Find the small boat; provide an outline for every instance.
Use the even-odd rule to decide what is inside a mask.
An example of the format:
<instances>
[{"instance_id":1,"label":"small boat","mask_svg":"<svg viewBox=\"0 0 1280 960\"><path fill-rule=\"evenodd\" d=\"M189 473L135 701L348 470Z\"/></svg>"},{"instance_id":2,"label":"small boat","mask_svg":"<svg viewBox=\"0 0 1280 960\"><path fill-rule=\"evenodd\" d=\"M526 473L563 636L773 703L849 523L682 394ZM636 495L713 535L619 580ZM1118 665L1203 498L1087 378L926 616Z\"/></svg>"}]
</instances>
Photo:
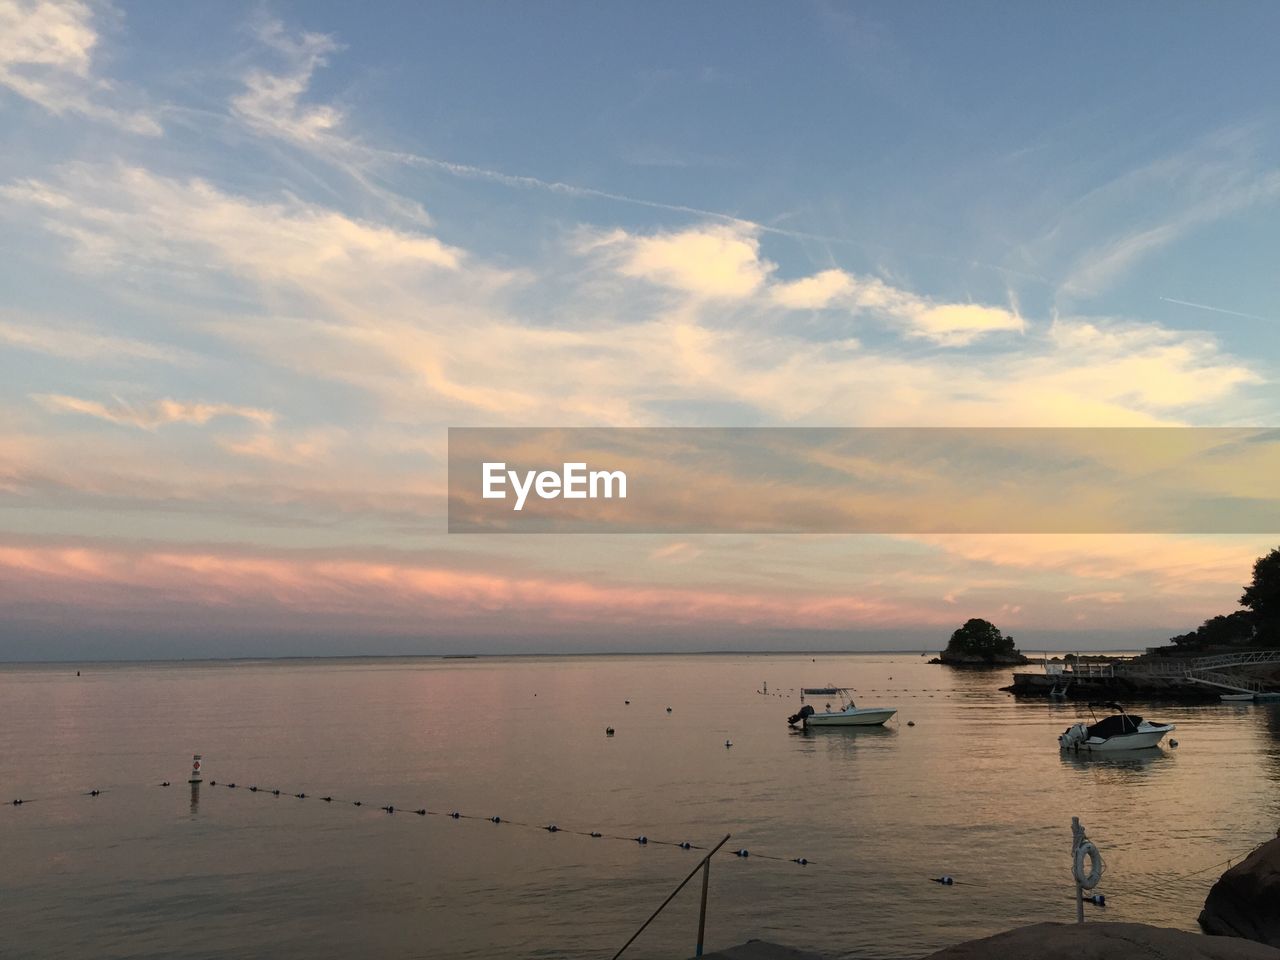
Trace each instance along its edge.
<instances>
[{"instance_id":1,"label":"small boat","mask_svg":"<svg viewBox=\"0 0 1280 960\"><path fill-rule=\"evenodd\" d=\"M1220 695L1220 700L1224 702L1240 702L1253 701L1256 695L1252 693L1237 693L1235 694L1224 694Z\"/></svg>"},{"instance_id":2,"label":"small boat","mask_svg":"<svg viewBox=\"0 0 1280 960\"><path fill-rule=\"evenodd\" d=\"M803 705L797 713L788 718L788 724L802 728L836 726L881 726L897 713L896 708L874 707L856 707L851 688L825 687L821 688L801 688L801 700L806 696L839 696L843 702L841 709L818 712L809 704Z\"/></svg>"},{"instance_id":3,"label":"small boat","mask_svg":"<svg viewBox=\"0 0 1280 960\"><path fill-rule=\"evenodd\" d=\"M1133 750L1155 747L1165 735L1175 729L1175 725L1149 721L1139 716L1127 714L1118 703L1108 702L1088 705L1112 708L1119 713L1106 717L1089 725L1077 722L1058 737L1061 749L1087 753Z\"/></svg>"}]
</instances>

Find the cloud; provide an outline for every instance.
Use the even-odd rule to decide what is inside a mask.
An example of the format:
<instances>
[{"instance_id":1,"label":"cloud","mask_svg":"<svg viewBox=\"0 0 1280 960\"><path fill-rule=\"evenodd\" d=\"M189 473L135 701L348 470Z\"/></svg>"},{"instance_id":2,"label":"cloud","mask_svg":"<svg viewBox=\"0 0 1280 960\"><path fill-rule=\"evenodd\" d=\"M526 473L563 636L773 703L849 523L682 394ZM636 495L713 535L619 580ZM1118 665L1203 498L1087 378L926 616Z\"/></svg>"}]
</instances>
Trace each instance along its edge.
<instances>
[{"instance_id":1,"label":"cloud","mask_svg":"<svg viewBox=\"0 0 1280 960\"><path fill-rule=\"evenodd\" d=\"M636 236L621 230L593 239L582 249L607 251L612 258L616 269L625 276L643 279L688 293L698 298L717 300L741 300L757 292L776 266L760 258L757 232L745 226L703 225L676 232Z\"/></svg>"},{"instance_id":2,"label":"cloud","mask_svg":"<svg viewBox=\"0 0 1280 960\"><path fill-rule=\"evenodd\" d=\"M840 269L829 269L802 279L774 284L769 291L774 302L790 309L821 309L855 290L855 281L851 275Z\"/></svg>"},{"instance_id":3,"label":"cloud","mask_svg":"<svg viewBox=\"0 0 1280 960\"><path fill-rule=\"evenodd\" d=\"M237 274L272 283L284 282L314 290L355 289L362 280L407 270L457 270L465 254L429 235L364 221L290 197L283 201L259 201L227 193L201 179L181 180L162 177L141 168L69 164L52 180L25 179L0 187L0 200L42 213L48 229L68 240L80 264L100 272L123 265L202 264L211 256Z\"/></svg>"},{"instance_id":4,"label":"cloud","mask_svg":"<svg viewBox=\"0 0 1280 960\"><path fill-rule=\"evenodd\" d=\"M46 319L30 322L0 319L0 341L13 347L74 361L141 360L177 364L189 364L195 361L194 355L174 347L98 332L83 325L63 323Z\"/></svg>"},{"instance_id":5,"label":"cloud","mask_svg":"<svg viewBox=\"0 0 1280 960\"><path fill-rule=\"evenodd\" d=\"M233 114L261 132L304 143L315 143L336 131L343 121L343 112L330 104L304 105L301 101L308 90L314 72L327 63L327 55L341 48L332 38L322 34L304 33L296 37L288 33L279 21L269 19L258 27L257 38L284 58L287 66L282 73L255 68L244 77L244 91L231 101Z\"/></svg>"},{"instance_id":6,"label":"cloud","mask_svg":"<svg viewBox=\"0 0 1280 960\"><path fill-rule=\"evenodd\" d=\"M275 421L275 413L257 408L221 403L187 402L165 399L139 404L130 403L117 398L110 404L58 394L37 394L32 397L46 409L52 412L85 415L120 425L131 426L150 431L176 423L203 425L216 418L237 417L267 426Z\"/></svg>"},{"instance_id":7,"label":"cloud","mask_svg":"<svg viewBox=\"0 0 1280 960\"><path fill-rule=\"evenodd\" d=\"M120 110L102 101L114 92L111 83L93 76L92 59L100 38L93 25L93 8L79 0L0 0L0 85L56 115L74 113L136 133L153 136L162 133L159 123L147 113L136 110Z\"/></svg>"}]
</instances>

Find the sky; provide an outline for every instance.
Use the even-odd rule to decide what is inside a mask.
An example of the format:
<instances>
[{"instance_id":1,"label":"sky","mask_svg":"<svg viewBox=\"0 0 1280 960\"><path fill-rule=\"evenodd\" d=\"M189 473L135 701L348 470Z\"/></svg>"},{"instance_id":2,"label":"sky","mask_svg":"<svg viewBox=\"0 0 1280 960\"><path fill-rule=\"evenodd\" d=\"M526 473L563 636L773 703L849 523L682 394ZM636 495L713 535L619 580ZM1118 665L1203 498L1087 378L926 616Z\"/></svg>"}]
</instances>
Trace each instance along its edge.
<instances>
[{"instance_id":1,"label":"sky","mask_svg":"<svg viewBox=\"0 0 1280 960\"><path fill-rule=\"evenodd\" d=\"M1280 532L1227 536L901 535L471 536L446 533L446 430L451 426L1230 426L1276 426L1280 359L1280 121L1274 105L1280 8L1272 4L1083 4L268 3L187 5L0 1L0 659L771 649L938 649L967 617L988 617L1030 649L1144 647L1235 608L1253 559L1280 543Z\"/></svg>"}]
</instances>

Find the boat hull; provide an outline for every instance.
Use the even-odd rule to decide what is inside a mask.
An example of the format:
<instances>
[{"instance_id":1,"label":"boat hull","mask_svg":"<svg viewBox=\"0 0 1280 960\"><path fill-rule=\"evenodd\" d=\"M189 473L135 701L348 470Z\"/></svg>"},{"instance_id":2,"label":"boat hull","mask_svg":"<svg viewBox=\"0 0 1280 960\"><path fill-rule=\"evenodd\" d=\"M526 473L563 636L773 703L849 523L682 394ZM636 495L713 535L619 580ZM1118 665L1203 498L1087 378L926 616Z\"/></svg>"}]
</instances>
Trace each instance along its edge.
<instances>
[{"instance_id":1,"label":"boat hull","mask_svg":"<svg viewBox=\"0 0 1280 960\"><path fill-rule=\"evenodd\" d=\"M884 708L858 708L851 711L844 711L837 713L816 713L806 718L805 725L811 727L864 726L881 726L897 713L896 709Z\"/></svg>"},{"instance_id":2,"label":"boat hull","mask_svg":"<svg viewBox=\"0 0 1280 960\"><path fill-rule=\"evenodd\" d=\"M1172 725L1162 725L1139 730L1133 733L1113 736L1104 740L1093 738L1063 748L1074 752L1091 753L1108 753L1146 749L1157 746L1167 733L1176 728Z\"/></svg>"}]
</instances>

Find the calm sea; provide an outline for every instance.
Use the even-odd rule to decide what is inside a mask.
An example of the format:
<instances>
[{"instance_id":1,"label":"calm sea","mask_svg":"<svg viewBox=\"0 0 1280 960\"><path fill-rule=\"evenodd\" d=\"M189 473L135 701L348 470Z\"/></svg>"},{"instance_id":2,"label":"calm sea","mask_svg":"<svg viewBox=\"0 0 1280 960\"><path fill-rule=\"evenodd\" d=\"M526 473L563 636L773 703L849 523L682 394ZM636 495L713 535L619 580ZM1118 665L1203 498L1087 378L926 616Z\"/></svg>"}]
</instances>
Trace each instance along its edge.
<instances>
[{"instance_id":1,"label":"calm sea","mask_svg":"<svg viewBox=\"0 0 1280 960\"><path fill-rule=\"evenodd\" d=\"M610 836L708 844L733 834L711 870L708 948L761 936L851 959L915 957L947 944L1033 921L1073 919L1069 819L1078 814L1106 857L1106 910L1090 908L1089 919L1140 920L1190 929L1219 868L1187 876L1274 837L1280 818L1280 711L1265 706L1133 706L1134 712L1177 723L1177 746L1148 757L1089 761L1059 756L1055 738L1085 707L1017 702L998 690L1009 674L953 672L912 655L734 655L0 667L0 957L122 957L608 958L698 861L697 851ZM792 687L855 685L861 705L896 705L901 716L886 729L791 732L784 719L800 706ZM625 954L667 960L693 954L699 888L695 881ZM203 754L207 781L195 795L185 781L193 752Z\"/></svg>"}]
</instances>

